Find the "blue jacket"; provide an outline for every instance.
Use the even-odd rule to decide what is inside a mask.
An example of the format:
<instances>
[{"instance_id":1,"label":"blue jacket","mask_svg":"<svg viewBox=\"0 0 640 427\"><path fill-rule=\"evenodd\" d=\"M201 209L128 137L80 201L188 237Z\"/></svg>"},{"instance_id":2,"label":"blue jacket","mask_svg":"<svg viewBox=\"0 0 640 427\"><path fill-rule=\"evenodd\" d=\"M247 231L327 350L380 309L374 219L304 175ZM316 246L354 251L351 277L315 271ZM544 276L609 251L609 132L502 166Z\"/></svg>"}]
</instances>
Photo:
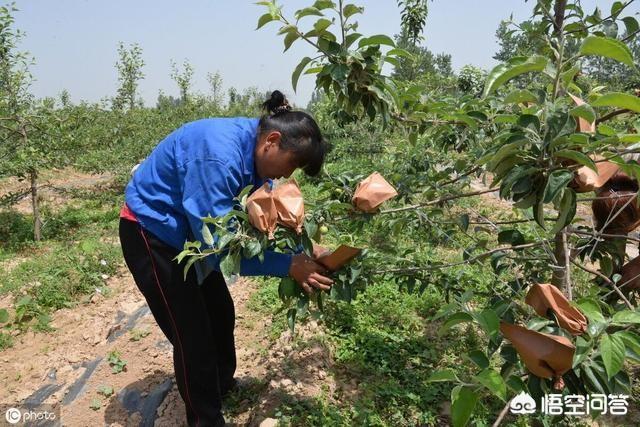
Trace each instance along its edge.
<instances>
[{"instance_id":1,"label":"blue jacket","mask_svg":"<svg viewBox=\"0 0 640 427\"><path fill-rule=\"evenodd\" d=\"M202 218L208 215L214 217L224 215L234 207L234 198L248 185L260 186L263 182L256 173L254 162L254 153L259 119L239 118L213 118L187 123L167 136L138 167L125 190L125 202L144 228L172 247L182 250L186 240L199 240L204 244L202 234ZM292 255L268 251L262 264L257 257L242 260L240 275L263 275L283 277L288 275ZM209 256L196 264L199 283L213 270L219 270L220 259L215 256Z\"/></svg>"}]
</instances>

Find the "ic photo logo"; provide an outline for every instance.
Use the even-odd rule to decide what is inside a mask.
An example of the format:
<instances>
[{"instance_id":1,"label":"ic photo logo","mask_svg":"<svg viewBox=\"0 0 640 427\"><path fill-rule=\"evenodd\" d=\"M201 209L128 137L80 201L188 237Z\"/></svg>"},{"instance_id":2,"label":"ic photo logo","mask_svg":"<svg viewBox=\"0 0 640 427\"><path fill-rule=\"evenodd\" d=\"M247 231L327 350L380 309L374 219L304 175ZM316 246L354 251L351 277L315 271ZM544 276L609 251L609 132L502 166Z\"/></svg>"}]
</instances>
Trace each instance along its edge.
<instances>
[{"instance_id":1,"label":"ic photo logo","mask_svg":"<svg viewBox=\"0 0 640 427\"><path fill-rule=\"evenodd\" d=\"M5 416L6 421L10 424L15 424L21 421L22 415L21 411L18 409L12 407L7 409Z\"/></svg>"},{"instance_id":2,"label":"ic photo logo","mask_svg":"<svg viewBox=\"0 0 640 427\"><path fill-rule=\"evenodd\" d=\"M47 404L42 404L35 407L20 409L12 405L8 407L1 408L0 413L1 414L1 410L5 410L5 421L11 425L37 422L38 425L54 425L59 419L59 408L55 406Z\"/></svg>"}]
</instances>

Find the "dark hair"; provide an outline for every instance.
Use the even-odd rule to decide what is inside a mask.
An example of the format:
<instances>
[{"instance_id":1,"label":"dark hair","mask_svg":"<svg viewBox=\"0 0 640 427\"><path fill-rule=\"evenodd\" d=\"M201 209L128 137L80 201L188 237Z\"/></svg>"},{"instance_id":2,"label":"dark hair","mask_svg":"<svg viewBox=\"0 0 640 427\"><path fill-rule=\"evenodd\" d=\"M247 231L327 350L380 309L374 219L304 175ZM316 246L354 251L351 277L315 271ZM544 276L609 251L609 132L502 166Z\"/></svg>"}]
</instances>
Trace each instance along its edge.
<instances>
[{"instance_id":1,"label":"dark hair","mask_svg":"<svg viewBox=\"0 0 640 427\"><path fill-rule=\"evenodd\" d=\"M278 131L282 135L280 144L282 149L294 152L300 167L304 170L307 175L314 176L318 174L322 167L328 147L315 120L307 113L300 111L293 111L286 98L280 91L276 90L271 94L269 99L262 104L267 113L261 117L258 129L260 135L270 131Z\"/></svg>"},{"instance_id":2,"label":"dark hair","mask_svg":"<svg viewBox=\"0 0 640 427\"><path fill-rule=\"evenodd\" d=\"M592 202L592 208L596 224L596 228L600 231L617 234L618 233L626 234L634 230L640 223L640 212L636 200L630 201L631 198L636 199L638 190L638 182L627 175L619 172L615 175L600 189L596 190L597 199ZM604 229L604 227L608 219L612 222Z\"/></svg>"}]
</instances>

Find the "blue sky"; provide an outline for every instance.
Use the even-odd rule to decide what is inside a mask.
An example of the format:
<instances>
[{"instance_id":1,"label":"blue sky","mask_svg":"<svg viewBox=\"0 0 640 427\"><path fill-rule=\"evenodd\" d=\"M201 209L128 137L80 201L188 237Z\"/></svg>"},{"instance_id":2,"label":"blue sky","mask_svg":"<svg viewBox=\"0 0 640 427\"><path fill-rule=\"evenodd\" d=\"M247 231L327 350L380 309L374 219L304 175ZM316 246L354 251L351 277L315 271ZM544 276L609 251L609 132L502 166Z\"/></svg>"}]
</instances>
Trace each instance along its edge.
<instances>
[{"instance_id":1,"label":"blue sky","mask_svg":"<svg viewBox=\"0 0 640 427\"><path fill-rule=\"evenodd\" d=\"M180 63L187 58L195 68L194 87L196 91L207 92L206 72L220 71L226 88L256 86L262 90L282 89L295 103L305 105L313 89L313 77L301 78L297 95L291 89L290 76L299 59L314 52L300 42L284 54L281 37L277 36L277 24L271 24L255 32L257 19L265 10L252 1L188 0L182 2L165 0L17 0L16 26L26 32L21 48L30 52L36 61L32 69L35 80L31 89L36 96L56 96L65 88L70 91L73 101L96 101L115 94L117 83L116 63L118 42L139 43L143 49L145 79L141 82L140 93L147 105L154 105L160 88L167 94L177 95L178 89L170 77L170 59ZM492 57L497 49L494 35L499 22L513 13L517 20L527 19L532 7L532 1L516 0L436 0L430 5L425 44L436 53L445 51L452 55L455 70L468 63L488 68L495 64ZM392 35L398 32L400 21L399 10L395 0L354 0L357 5L365 6L365 14L359 17L360 31L366 35L381 33ZM295 9L312 4L313 0L280 0L289 16ZM608 11L611 1L584 0L584 4L589 11L597 5Z\"/></svg>"}]
</instances>

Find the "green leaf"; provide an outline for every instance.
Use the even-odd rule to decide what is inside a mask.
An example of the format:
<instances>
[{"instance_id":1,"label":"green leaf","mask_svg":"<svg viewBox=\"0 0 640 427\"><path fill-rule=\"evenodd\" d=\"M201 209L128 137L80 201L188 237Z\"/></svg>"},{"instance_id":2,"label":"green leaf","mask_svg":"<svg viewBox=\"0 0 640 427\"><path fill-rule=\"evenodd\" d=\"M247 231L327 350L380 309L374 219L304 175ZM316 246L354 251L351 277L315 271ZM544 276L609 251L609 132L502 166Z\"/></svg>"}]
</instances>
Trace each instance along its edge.
<instances>
[{"instance_id":1,"label":"green leaf","mask_svg":"<svg viewBox=\"0 0 640 427\"><path fill-rule=\"evenodd\" d=\"M564 87L567 88L571 85L577 73L580 72L581 68L579 64L577 64L565 72L561 73L561 79Z\"/></svg>"},{"instance_id":2,"label":"green leaf","mask_svg":"<svg viewBox=\"0 0 640 427\"><path fill-rule=\"evenodd\" d=\"M498 332L500 320L494 310L486 309L479 313L474 313L473 317L480 325L485 332L490 336L494 336Z\"/></svg>"},{"instance_id":3,"label":"green leaf","mask_svg":"<svg viewBox=\"0 0 640 427\"><path fill-rule=\"evenodd\" d=\"M489 94L508 81L522 74L529 72L540 72L548 65L548 58L541 56L535 55L527 58L521 57L514 58L507 63L496 66L489 74L486 81L483 96L484 98Z\"/></svg>"},{"instance_id":4,"label":"green leaf","mask_svg":"<svg viewBox=\"0 0 640 427\"><path fill-rule=\"evenodd\" d=\"M335 3L333 1L329 0L318 0L314 3L313 7L317 8L317 9L321 10L329 8L333 8L335 7Z\"/></svg>"},{"instance_id":5,"label":"green leaf","mask_svg":"<svg viewBox=\"0 0 640 427\"><path fill-rule=\"evenodd\" d=\"M212 234L207 224L205 223L202 228L202 232L203 238L204 243L212 247L214 243L214 239Z\"/></svg>"},{"instance_id":6,"label":"green leaf","mask_svg":"<svg viewBox=\"0 0 640 427\"><path fill-rule=\"evenodd\" d=\"M506 400L506 395L507 387L505 382L501 375L496 371L492 369L485 369L478 374L475 378L478 382L484 386L490 391L504 401Z\"/></svg>"},{"instance_id":7,"label":"green leaf","mask_svg":"<svg viewBox=\"0 0 640 427\"><path fill-rule=\"evenodd\" d=\"M318 8L314 7L308 7L297 11L295 14L296 19L298 20L306 16L324 16L324 15Z\"/></svg>"},{"instance_id":8,"label":"green leaf","mask_svg":"<svg viewBox=\"0 0 640 427\"><path fill-rule=\"evenodd\" d=\"M457 219L457 223L461 230L465 232L469 229L470 218L468 214L461 214Z\"/></svg>"},{"instance_id":9,"label":"green leaf","mask_svg":"<svg viewBox=\"0 0 640 427\"><path fill-rule=\"evenodd\" d=\"M325 18L320 18L322 19L317 20L315 24L314 25L314 30L319 34L323 33L331 24L332 26L332 21L329 20Z\"/></svg>"},{"instance_id":10,"label":"green leaf","mask_svg":"<svg viewBox=\"0 0 640 427\"><path fill-rule=\"evenodd\" d=\"M401 56L401 57L410 59L413 58L413 55L405 50L398 47L392 49L387 52L387 56Z\"/></svg>"},{"instance_id":11,"label":"green leaf","mask_svg":"<svg viewBox=\"0 0 640 427\"><path fill-rule=\"evenodd\" d=\"M292 85L295 93L297 86L298 80L302 72L306 67L312 60L312 59L308 57L304 57L295 69L292 75Z\"/></svg>"},{"instance_id":12,"label":"green leaf","mask_svg":"<svg viewBox=\"0 0 640 427\"><path fill-rule=\"evenodd\" d=\"M439 370L432 373L426 381L427 383L434 382L457 381L459 381L454 371L450 369L446 369L442 370Z\"/></svg>"},{"instance_id":13,"label":"green leaf","mask_svg":"<svg viewBox=\"0 0 640 427\"><path fill-rule=\"evenodd\" d=\"M466 426L474 410L479 397L471 388L464 386L455 386L451 392L451 399L452 403L451 408L451 418L453 427L462 427Z\"/></svg>"},{"instance_id":14,"label":"green leaf","mask_svg":"<svg viewBox=\"0 0 640 427\"><path fill-rule=\"evenodd\" d=\"M588 104L584 104L574 108L569 111L569 114L574 117L579 117L585 119L587 122L592 123L596 120L596 114L592 107Z\"/></svg>"},{"instance_id":15,"label":"green leaf","mask_svg":"<svg viewBox=\"0 0 640 427\"><path fill-rule=\"evenodd\" d=\"M97 392L102 395L106 397L107 397L111 396L114 392L113 387L106 385L101 385L100 387L99 385Z\"/></svg>"},{"instance_id":16,"label":"green leaf","mask_svg":"<svg viewBox=\"0 0 640 427\"><path fill-rule=\"evenodd\" d=\"M7 310L5 309L0 309L0 323L5 323L7 322L9 318L9 314Z\"/></svg>"},{"instance_id":17,"label":"green leaf","mask_svg":"<svg viewBox=\"0 0 640 427\"><path fill-rule=\"evenodd\" d=\"M439 328L438 334L441 335L445 333L452 327L460 323L469 322L473 321L473 317L469 313L463 312L458 312L448 317L446 321L440 329Z\"/></svg>"},{"instance_id":18,"label":"green leaf","mask_svg":"<svg viewBox=\"0 0 640 427\"><path fill-rule=\"evenodd\" d=\"M285 47L284 51L287 51L291 46L294 42L300 38L299 34L296 32L289 32L285 37L284 41L284 45Z\"/></svg>"},{"instance_id":19,"label":"green leaf","mask_svg":"<svg viewBox=\"0 0 640 427\"><path fill-rule=\"evenodd\" d=\"M348 48L357 40L362 37L362 34L358 33L351 33L345 37L345 46Z\"/></svg>"},{"instance_id":20,"label":"green leaf","mask_svg":"<svg viewBox=\"0 0 640 427\"><path fill-rule=\"evenodd\" d=\"M557 195L565 188L566 188L567 184L573 180L573 174L571 171L563 169L564 170L557 170L551 173L548 177L544 192L543 199L543 203L548 203L554 200Z\"/></svg>"},{"instance_id":21,"label":"green leaf","mask_svg":"<svg viewBox=\"0 0 640 427\"><path fill-rule=\"evenodd\" d=\"M592 159L586 155L581 152L570 150L559 150L553 154L554 157L559 158L565 158L573 160L578 163L588 167L596 172L597 172L597 167Z\"/></svg>"},{"instance_id":22,"label":"green leaf","mask_svg":"<svg viewBox=\"0 0 640 427\"><path fill-rule=\"evenodd\" d=\"M295 331L295 322L296 318L297 310L296 308L292 308L287 311L287 319L288 325L292 333Z\"/></svg>"},{"instance_id":23,"label":"green leaf","mask_svg":"<svg viewBox=\"0 0 640 427\"><path fill-rule=\"evenodd\" d=\"M636 353L640 355L640 337L635 333L628 331L619 331L614 334L620 337L623 341L626 347Z\"/></svg>"},{"instance_id":24,"label":"green leaf","mask_svg":"<svg viewBox=\"0 0 640 427\"><path fill-rule=\"evenodd\" d=\"M346 19L356 14L361 13L362 13L364 9L363 7L359 7L353 4L348 4L344 6L343 11L343 15Z\"/></svg>"},{"instance_id":25,"label":"green leaf","mask_svg":"<svg viewBox=\"0 0 640 427\"><path fill-rule=\"evenodd\" d=\"M262 248L260 242L256 240L251 240L247 245L244 250L245 258L252 258L256 256L261 252Z\"/></svg>"},{"instance_id":26,"label":"green leaf","mask_svg":"<svg viewBox=\"0 0 640 427\"><path fill-rule=\"evenodd\" d=\"M560 205L558 214L558 218L554 227L552 231L554 234L565 228L573 220L574 216L575 218L577 201L576 194L572 189L565 189Z\"/></svg>"},{"instance_id":27,"label":"green leaf","mask_svg":"<svg viewBox=\"0 0 640 427\"><path fill-rule=\"evenodd\" d=\"M216 246L217 249L220 250L224 249L231 241L233 241L236 236L234 233L228 232L230 233L223 234L219 239Z\"/></svg>"},{"instance_id":28,"label":"green leaf","mask_svg":"<svg viewBox=\"0 0 640 427\"><path fill-rule=\"evenodd\" d=\"M600 350L607 374L608 378L610 379L619 372L623 365L625 354L625 345L623 339L615 334L611 335L604 333L602 336L600 343Z\"/></svg>"},{"instance_id":29,"label":"green leaf","mask_svg":"<svg viewBox=\"0 0 640 427\"><path fill-rule=\"evenodd\" d=\"M265 25L270 22L275 21L279 18L275 17L270 13L266 13L259 18L256 30L260 29L261 28Z\"/></svg>"},{"instance_id":30,"label":"green leaf","mask_svg":"<svg viewBox=\"0 0 640 427\"><path fill-rule=\"evenodd\" d=\"M582 299L577 302L577 305L584 314L586 316L592 321L598 323L602 323L606 321L599 306L597 302L591 299Z\"/></svg>"},{"instance_id":31,"label":"green leaf","mask_svg":"<svg viewBox=\"0 0 640 427\"><path fill-rule=\"evenodd\" d=\"M247 197L254 187L252 183L251 185L248 185L243 188L240 193L236 198L238 200L242 202L246 195Z\"/></svg>"},{"instance_id":32,"label":"green leaf","mask_svg":"<svg viewBox=\"0 0 640 427\"><path fill-rule=\"evenodd\" d=\"M369 37L361 39L359 43L359 49L370 45L386 45L390 46L395 47L395 42L390 37L386 35L380 34L381 35L376 35Z\"/></svg>"},{"instance_id":33,"label":"green leaf","mask_svg":"<svg viewBox=\"0 0 640 427\"><path fill-rule=\"evenodd\" d=\"M640 31L640 27L637 20L633 17L629 16L629 17L622 18L622 20L626 28L626 32L627 34L631 34L636 33L639 29Z\"/></svg>"},{"instance_id":34,"label":"green leaf","mask_svg":"<svg viewBox=\"0 0 640 427\"><path fill-rule=\"evenodd\" d=\"M520 245L525 243L525 239L520 231L513 229L508 230L504 230L499 232L498 237L498 242L502 244L507 243L513 245Z\"/></svg>"},{"instance_id":35,"label":"green leaf","mask_svg":"<svg viewBox=\"0 0 640 427\"><path fill-rule=\"evenodd\" d=\"M289 298L295 297L298 293L298 286L294 279L287 277L281 279L279 286L278 292L280 297L283 301Z\"/></svg>"},{"instance_id":36,"label":"green leaf","mask_svg":"<svg viewBox=\"0 0 640 427\"><path fill-rule=\"evenodd\" d=\"M488 368L490 364L489 360L483 351L477 349L475 350L471 350L468 354L469 359L471 359L479 368L484 369Z\"/></svg>"},{"instance_id":37,"label":"green leaf","mask_svg":"<svg viewBox=\"0 0 640 427\"><path fill-rule=\"evenodd\" d=\"M601 56L613 59L635 68L632 54L628 46L622 42L613 38L590 35L584 39L580 49L580 54L584 56L592 55Z\"/></svg>"},{"instance_id":38,"label":"green leaf","mask_svg":"<svg viewBox=\"0 0 640 427\"><path fill-rule=\"evenodd\" d=\"M189 258L185 264L183 272L183 275L185 282L186 280L190 267L199 259L194 256L194 257Z\"/></svg>"},{"instance_id":39,"label":"green leaf","mask_svg":"<svg viewBox=\"0 0 640 427\"><path fill-rule=\"evenodd\" d=\"M519 89L511 92L504 100L505 103L523 103L528 102L537 103L538 99L534 93L528 90L524 89Z\"/></svg>"},{"instance_id":40,"label":"green leaf","mask_svg":"<svg viewBox=\"0 0 640 427\"><path fill-rule=\"evenodd\" d=\"M228 277L234 274L235 272L235 265L233 257L229 254L225 256L224 257L220 263L220 270L222 274L226 277Z\"/></svg>"},{"instance_id":41,"label":"green leaf","mask_svg":"<svg viewBox=\"0 0 640 427\"><path fill-rule=\"evenodd\" d=\"M546 230L546 226L544 216L544 204L541 199L541 198L537 196L535 204L532 207L533 215L534 219L538 225L542 228Z\"/></svg>"},{"instance_id":42,"label":"green leaf","mask_svg":"<svg viewBox=\"0 0 640 427\"><path fill-rule=\"evenodd\" d=\"M590 104L595 107L614 107L622 109L628 109L635 112L640 113L640 98L635 96L623 93L615 92L611 92L603 95Z\"/></svg>"},{"instance_id":43,"label":"green leaf","mask_svg":"<svg viewBox=\"0 0 640 427\"><path fill-rule=\"evenodd\" d=\"M620 324L630 324L628 323L639 324L640 322L640 313L636 311L627 310L623 310L615 313L612 318L612 322Z\"/></svg>"}]
</instances>

